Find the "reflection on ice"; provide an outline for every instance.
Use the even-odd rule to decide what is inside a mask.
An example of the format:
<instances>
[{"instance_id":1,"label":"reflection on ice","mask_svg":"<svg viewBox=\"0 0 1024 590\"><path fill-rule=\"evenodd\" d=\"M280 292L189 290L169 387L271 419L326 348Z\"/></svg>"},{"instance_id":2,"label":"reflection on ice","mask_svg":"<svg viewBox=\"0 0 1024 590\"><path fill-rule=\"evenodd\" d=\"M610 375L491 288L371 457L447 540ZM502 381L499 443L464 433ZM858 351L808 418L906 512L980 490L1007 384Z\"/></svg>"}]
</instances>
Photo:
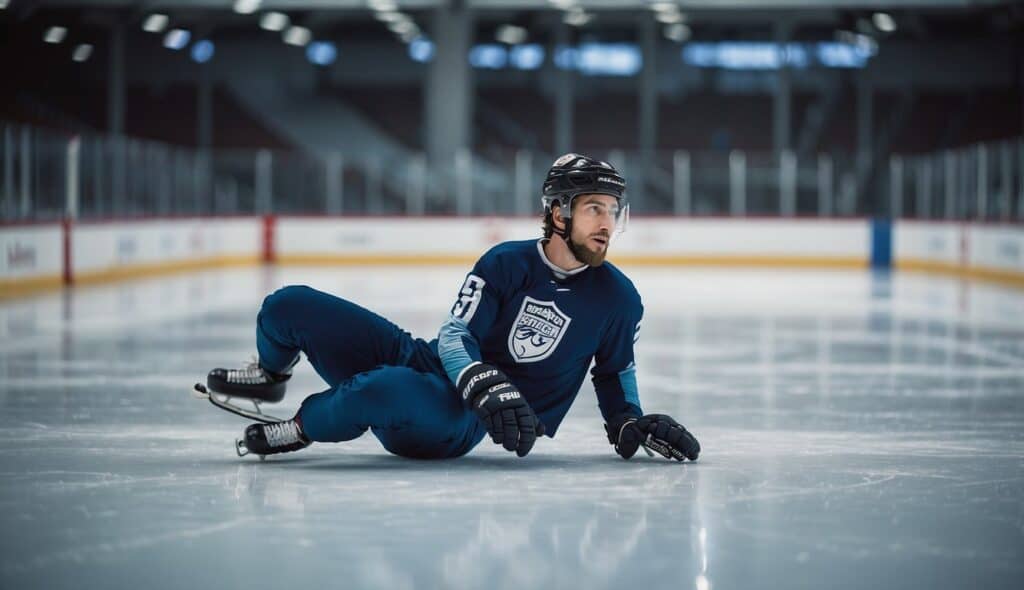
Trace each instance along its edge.
<instances>
[{"instance_id":1,"label":"reflection on ice","mask_svg":"<svg viewBox=\"0 0 1024 590\"><path fill-rule=\"evenodd\" d=\"M542 439L524 461L485 444L458 461L410 461L388 455L371 436L341 445L323 445L263 463L236 458L231 443L245 423L188 397L188 387L212 365L246 358L253 350L253 317L263 295L279 285L297 282L344 294L424 337L436 330L465 269L252 269L119 284L0 304L0 587L261 587L329 584L349 588L714 588L1019 587L1024 575L1020 498L1024 496L1024 293L915 275L876 276L851 272L632 271L647 308L644 333L638 345L638 377L644 409L674 414L700 438L704 451L698 463L681 465L642 456L623 462L606 443L590 384L585 385L556 439ZM321 382L303 363L274 414L289 415Z\"/></svg>"}]
</instances>

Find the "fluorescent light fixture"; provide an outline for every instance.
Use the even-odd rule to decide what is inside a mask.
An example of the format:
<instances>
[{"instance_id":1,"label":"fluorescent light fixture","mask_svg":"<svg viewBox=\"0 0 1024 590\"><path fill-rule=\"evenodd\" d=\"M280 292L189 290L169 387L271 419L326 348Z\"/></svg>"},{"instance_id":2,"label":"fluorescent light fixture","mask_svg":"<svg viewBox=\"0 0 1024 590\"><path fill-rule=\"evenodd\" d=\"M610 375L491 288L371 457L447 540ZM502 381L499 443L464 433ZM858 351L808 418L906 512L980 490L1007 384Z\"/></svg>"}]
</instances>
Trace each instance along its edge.
<instances>
[{"instance_id":1,"label":"fluorescent light fixture","mask_svg":"<svg viewBox=\"0 0 1024 590\"><path fill-rule=\"evenodd\" d=\"M142 26L144 31L154 33L160 33L167 27L169 20L168 16L160 13L155 13L148 16L145 20Z\"/></svg>"},{"instance_id":2,"label":"fluorescent light fixture","mask_svg":"<svg viewBox=\"0 0 1024 590\"><path fill-rule=\"evenodd\" d=\"M683 58L686 63L700 67L713 67L732 70L774 70L785 66L797 68L806 68L809 62L808 50L804 45L796 43L781 44L770 42L722 42L718 43L689 43L683 50Z\"/></svg>"},{"instance_id":3,"label":"fluorescent light fixture","mask_svg":"<svg viewBox=\"0 0 1024 590\"><path fill-rule=\"evenodd\" d=\"M545 50L540 44L521 44L510 48L508 59L510 65L516 69L525 70L535 70L540 68L543 64L545 56Z\"/></svg>"},{"instance_id":4,"label":"fluorescent light fixture","mask_svg":"<svg viewBox=\"0 0 1024 590\"><path fill-rule=\"evenodd\" d=\"M251 14L257 11L261 4L261 0L234 0L233 9L236 13L243 14Z\"/></svg>"},{"instance_id":5,"label":"fluorescent light fixture","mask_svg":"<svg viewBox=\"0 0 1024 590\"><path fill-rule=\"evenodd\" d=\"M183 29L172 29L165 34L163 44L166 48L173 50L179 50L185 47L188 43L190 39L190 31Z\"/></svg>"},{"instance_id":6,"label":"fluorescent light fixture","mask_svg":"<svg viewBox=\"0 0 1024 590\"><path fill-rule=\"evenodd\" d=\"M582 27L589 23L594 17L581 9L574 8L566 13L563 19L566 24L575 27Z\"/></svg>"},{"instance_id":7,"label":"fluorescent light fixture","mask_svg":"<svg viewBox=\"0 0 1024 590\"><path fill-rule=\"evenodd\" d=\"M335 61L337 56L337 50L334 43L325 41L315 41L308 45L306 51L307 59L312 63L316 65L323 66L329 65Z\"/></svg>"},{"instance_id":8,"label":"fluorescent light fixture","mask_svg":"<svg viewBox=\"0 0 1024 590\"><path fill-rule=\"evenodd\" d=\"M388 27L393 33L402 34L417 30L418 28L416 24L409 20L402 20L389 23Z\"/></svg>"},{"instance_id":9,"label":"fluorescent light fixture","mask_svg":"<svg viewBox=\"0 0 1024 590\"><path fill-rule=\"evenodd\" d=\"M290 23L289 17L285 14L280 12L272 11L262 15L260 19L260 26L262 29L275 32L284 30Z\"/></svg>"},{"instance_id":10,"label":"fluorescent light fixture","mask_svg":"<svg viewBox=\"0 0 1024 590\"><path fill-rule=\"evenodd\" d=\"M284 42L290 45L299 46L304 46L309 43L312 38L311 31L307 28L299 26L292 26L287 29L283 35Z\"/></svg>"},{"instance_id":11,"label":"fluorescent light fixture","mask_svg":"<svg viewBox=\"0 0 1024 590\"><path fill-rule=\"evenodd\" d=\"M379 12L391 11L392 12L397 10L397 3L393 0L368 0L367 3L372 10Z\"/></svg>"},{"instance_id":12,"label":"fluorescent light fixture","mask_svg":"<svg viewBox=\"0 0 1024 590\"><path fill-rule=\"evenodd\" d=\"M508 54L506 49L503 45L497 44L480 44L471 48L469 54L469 62L474 67L484 69L501 69L506 66L508 59Z\"/></svg>"},{"instance_id":13,"label":"fluorescent light fixture","mask_svg":"<svg viewBox=\"0 0 1024 590\"><path fill-rule=\"evenodd\" d=\"M410 58L417 62L424 63L428 62L433 58L435 50L433 42L423 37L419 37L409 42L408 50Z\"/></svg>"},{"instance_id":14,"label":"fluorescent light fixture","mask_svg":"<svg viewBox=\"0 0 1024 590\"><path fill-rule=\"evenodd\" d=\"M378 20L384 22L395 22L409 19L406 15L400 12L392 11L383 11L374 13L374 17Z\"/></svg>"},{"instance_id":15,"label":"fluorescent light fixture","mask_svg":"<svg viewBox=\"0 0 1024 590\"><path fill-rule=\"evenodd\" d=\"M585 43L580 45L577 60L577 66L581 73L588 75L629 76L633 75L640 71L643 62L640 50L636 44L626 43Z\"/></svg>"},{"instance_id":16,"label":"fluorescent light fixture","mask_svg":"<svg viewBox=\"0 0 1024 590\"><path fill-rule=\"evenodd\" d=\"M557 8L563 10L570 10L576 4L577 0L549 0L550 3Z\"/></svg>"},{"instance_id":17,"label":"fluorescent light fixture","mask_svg":"<svg viewBox=\"0 0 1024 590\"><path fill-rule=\"evenodd\" d=\"M869 57L877 54L878 45L875 39L867 35L857 35L854 43L858 50Z\"/></svg>"},{"instance_id":18,"label":"fluorescent light fixture","mask_svg":"<svg viewBox=\"0 0 1024 590\"><path fill-rule=\"evenodd\" d=\"M513 25L502 25L496 30L495 37L499 42L511 45L516 45L524 42L527 38L528 34L526 29L522 27Z\"/></svg>"},{"instance_id":19,"label":"fluorescent light fixture","mask_svg":"<svg viewBox=\"0 0 1024 590\"><path fill-rule=\"evenodd\" d=\"M678 6L673 2L668 2L662 1L660 2L655 2L651 4L651 9L656 12L678 12Z\"/></svg>"},{"instance_id":20,"label":"fluorescent light fixture","mask_svg":"<svg viewBox=\"0 0 1024 590\"><path fill-rule=\"evenodd\" d=\"M664 28L664 36L670 40L679 43L687 41L692 35L690 27L682 23L675 23L669 25Z\"/></svg>"},{"instance_id":21,"label":"fluorescent light fixture","mask_svg":"<svg viewBox=\"0 0 1024 590\"><path fill-rule=\"evenodd\" d=\"M72 60L79 63L87 61L91 55L93 48L92 44L79 44L74 49L72 53Z\"/></svg>"},{"instance_id":22,"label":"fluorescent light fixture","mask_svg":"<svg viewBox=\"0 0 1024 590\"><path fill-rule=\"evenodd\" d=\"M879 31L886 33L890 33L896 30L896 24L892 16L886 13L879 12L872 15L872 22Z\"/></svg>"},{"instance_id":23,"label":"fluorescent light fixture","mask_svg":"<svg viewBox=\"0 0 1024 590\"><path fill-rule=\"evenodd\" d=\"M679 23L683 22L683 17L680 13L676 12L660 12L655 15L656 20L661 23L666 24L670 24Z\"/></svg>"},{"instance_id":24,"label":"fluorescent light fixture","mask_svg":"<svg viewBox=\"0 0 1024 590\"><path fill-rule=\"evenodd\" d=\"M191 58L198 63L205 63L212 59L215 52L215 47L213 42L209 40L204 39L196 42L191 49Z\"/></svg>"},{"instance_id":25,"label":"fluorescent light fixture","mask_svg":"<svg viewBox=\"0 0 1024 590\"><path fill-rule=\"evenodd\" d=\"M685 63L698 67L737 70L774 70L782 67L805 68L813 64L831 68L863 68L872 54L868 48L849 43L835 42L826 42L810 44L796 43L781 44L770 42L691 42L682 49L682 57Z\"/></svg>"},{"instance_id":26,"label":"fluorescent light fixture","mask_svg":"<svg viewBox=\"0 0 1024 590\"><path fill-rule=\"evenodd\" d=\"M45 42L53 44L58 44L62 42L66 36L67 30L65 27L56 26L52 26L45 31L43 38Z\"/></svg>"},{"instance_id":27,"label":"fluorescent light fixture","mask_svg":"<svg viewBox=\"0 0 1024 590\"><path fill-rule=\"evenodd\" d=\"M815 45L815 52L817 60L821 65L831 68L863 68L866 64L867 60L869 56L865 54L854 45L850 44L835 42L822 42Z\"/></svg>"},{"instance_id":28,"label":"fluorescent light fixture","mask_svg":"<svg viewBox=\"0 0 1024 590\"><path fill-rule=\"evenodd\" d=\"M632 43L583 43L577 47L565 46L555 47L554 62L559 69L575 69L586 75L625 76L635 75L642 67L642 57L639 47Z\"/></svg>"}]
</instances>

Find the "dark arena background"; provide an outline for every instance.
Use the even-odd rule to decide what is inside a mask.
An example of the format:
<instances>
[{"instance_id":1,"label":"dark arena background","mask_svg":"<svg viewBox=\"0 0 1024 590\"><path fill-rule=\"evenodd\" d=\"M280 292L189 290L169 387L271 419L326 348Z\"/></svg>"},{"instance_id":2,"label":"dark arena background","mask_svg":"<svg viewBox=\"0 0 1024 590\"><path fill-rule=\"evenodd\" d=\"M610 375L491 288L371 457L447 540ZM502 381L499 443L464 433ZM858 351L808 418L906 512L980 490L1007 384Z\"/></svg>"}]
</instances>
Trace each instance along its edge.
<instances>
[{"instance_id":1,"label":"dark arena background","mask_svg":"<svg viewBox=\"0 0 1024 590\"><path fill-rule=\"evenodd\" d=\"M0 0L0 588L688 588L692 590L767 588L1024 588L1024 7L1018 2L987 0L830 1L826 0ZM541 181L554 159L570 151L612 162L627 180L631 220L610 247L609 260L630 276L644 301L644 324L634 351L643 410L671 414L699 438L703 449L697 462L618 457L607 441L592 384L587 380L555 438L542 438L524 459L486 441L461 459L417 461L389 454L373 436L260 459L236 456L234 441L247 423L189 394L214 366L238 366L255 353L255 318L265 295L286 284L305 284L356 301L426 340L436 337L474 260L496 242L541 237ZM304 361L269 414L292 417L304 397L326 386ZM338 339L364 338L341 325Z\"/></svg>"}]
</instances>

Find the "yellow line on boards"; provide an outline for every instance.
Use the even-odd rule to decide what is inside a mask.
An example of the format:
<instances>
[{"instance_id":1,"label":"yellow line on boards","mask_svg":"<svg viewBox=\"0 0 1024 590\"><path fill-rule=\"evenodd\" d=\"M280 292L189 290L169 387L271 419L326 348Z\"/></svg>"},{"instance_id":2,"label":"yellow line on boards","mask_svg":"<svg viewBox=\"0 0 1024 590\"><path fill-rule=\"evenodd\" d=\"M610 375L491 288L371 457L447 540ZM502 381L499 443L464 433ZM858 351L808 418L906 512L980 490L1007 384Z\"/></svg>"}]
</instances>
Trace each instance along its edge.
<instances>
[{"instance_id":1,"label":"yellow line on boards","mask_svg":"<svg viewBox=\"0 0 1024 590\"><path fill-rule=\"evenodd\" d=\"M786 267L867 268L868 262L860 257L744 256L710 255L614 255L608 259L613 263L622 265L707 266ZM450 254L413 255L399 254L286 254L277 256L276 263L284 265L351 265L356 266L383 265L473 264L479 256Z\"/></svg>"},{"instance_id":2,"label":"yellow line on boards","mask_svg":"<svg viewBox=\"0 0 1024 590\"><path fill-rule=\"evenodd\" d=\"M50 275L46 276L17 279L0 279L0 300L22 297L39 293L58 289L62 286L63 278L59 275Z\"/></svg>"},{"instance_id":3,"label":"yellow line on boards","mask_svg":"<svg viewBox=\"0 0 1024 590\"><path fill-rule=\"evenodd\" d=\"M1019 288L1024 288L1024 272L1006 270L987 267L964 267L952 263L912 259L897 259L894 264L895 269L902 271L921 272L948 275L994 283Z\"/></svg>"},{"instance_id":4,"label":"yellow line on boards","mask_svg":"<svg viewBox=\"0 0 1024 590\"><path fill-rule=\"evenodd\" d=\"M210 258L154 263L128 265L121 267L111 267L96 271L80 272L75 274L73 281L75 285L89 285L122 280L157 276L187 271L201 270L225 267L254 265L260 263L260 258L256 256L236 255L238 256L223 256Z\"/></svg>"}]
</instances>

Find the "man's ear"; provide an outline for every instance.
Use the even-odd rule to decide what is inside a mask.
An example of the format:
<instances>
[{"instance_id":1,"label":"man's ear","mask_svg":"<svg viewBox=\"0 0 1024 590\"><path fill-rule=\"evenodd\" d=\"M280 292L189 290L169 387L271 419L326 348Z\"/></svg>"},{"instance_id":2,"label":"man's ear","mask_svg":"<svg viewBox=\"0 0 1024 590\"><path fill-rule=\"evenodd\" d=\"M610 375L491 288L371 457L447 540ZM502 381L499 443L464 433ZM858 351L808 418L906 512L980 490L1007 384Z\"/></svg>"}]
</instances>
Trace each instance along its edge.
<instances>
[{"instance_id":1,"label":"man's ear","mask_svg":"<svg viewBox=\"0 0 1024 590\"><path fill-rule=\"evenodd\" d=\"M565 221L562 216L561 206L557 202L552 204L552 222L556 229L560 231L565 231Z\"/></svg>"}]
</instances>

